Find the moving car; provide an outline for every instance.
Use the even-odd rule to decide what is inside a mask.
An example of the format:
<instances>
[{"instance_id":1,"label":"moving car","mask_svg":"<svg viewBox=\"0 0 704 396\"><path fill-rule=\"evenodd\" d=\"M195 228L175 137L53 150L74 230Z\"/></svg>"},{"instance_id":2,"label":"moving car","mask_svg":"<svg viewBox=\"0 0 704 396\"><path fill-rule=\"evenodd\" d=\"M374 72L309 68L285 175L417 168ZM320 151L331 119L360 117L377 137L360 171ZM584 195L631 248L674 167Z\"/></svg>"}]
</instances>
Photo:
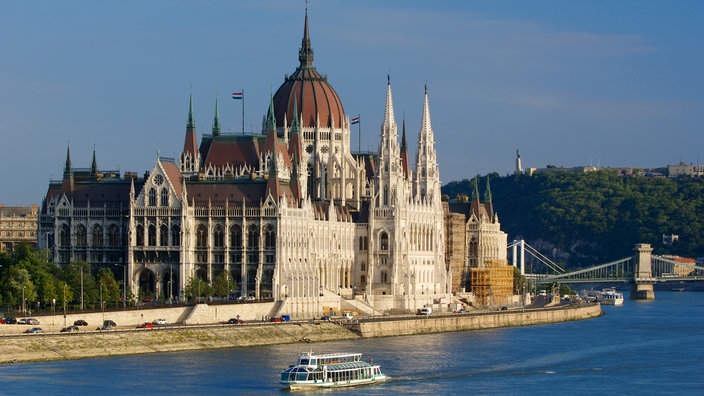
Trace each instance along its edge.
<instances>
[{"instance_id":1,"label":"moving car","mask_svg":"<svg viewBox=\"0 0 704 396\"><path fill-rule=\"evenodd\" d=\"M138 328L151 329L154 327L154 324L150 322L144 322L144 323L138 326Z\"/></svg>"},{"instance_id":2,"label":"moving car","mask_svg":"<svg viewBox=\"0 0 704 396\"><path fill-rule=\"evenodd\" d=\"M350 320L354 318L353 317L352 313L348 312L343 312L342 314L342 318L346 320Z\"/></svg>"},{"instance_id":3,"label":"moving car","mask_svg":"<svg viewBox=\"0 0 704 396\"><path fill-rule=\"evenodd\" d=\"M66 332L71 333L80 331L79 330L79 329L76 325L72 325L72 326L65 327L60 330L60 332Z\"/></svg>"},{"instance_id":4,"label":"moving car","mask_svg":"<svg viewBox=\"0 0 704 396\"><path fill-rule=\"evenodd\" d=\"M165 325L169 323L165 320L167 319L157 319L153 321L153 324L158 325Z\"/></svg>"},{"instance_id":5,"label":"moving car","mask_svg":"<svg viewBox=\"0 0 704 396\"><path fill-rule=\"evenodd\" d=\"M230 318L227 323L230 324L243 324L244 322L238 318Z\"/></svg>"},{"instance_id":6,"label":"moving car","mask_svg":"<svg viewBox=\"0 0 704 396\"><path fill-rule=\"evenodd\" d=\"M43 331L42 329L38 327L33 327L35 328L28 329L24 331L24 333L35 334L39 333L43 333Z\"/></svg>"}]
</instances>

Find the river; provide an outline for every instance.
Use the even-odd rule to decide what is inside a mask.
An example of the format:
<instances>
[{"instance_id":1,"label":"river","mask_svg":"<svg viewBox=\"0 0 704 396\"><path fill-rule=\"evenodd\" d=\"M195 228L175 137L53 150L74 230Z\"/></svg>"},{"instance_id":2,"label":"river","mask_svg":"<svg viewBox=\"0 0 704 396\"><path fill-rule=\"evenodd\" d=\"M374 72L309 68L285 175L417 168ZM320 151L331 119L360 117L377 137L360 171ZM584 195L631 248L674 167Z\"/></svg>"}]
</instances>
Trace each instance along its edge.
<instances>
[{"instance_id":1,"label":"river","mask_svg":"<svg viewBox=\"0 0 704 396\"><path fill-rule=\"evenodd\" d=\"M294 344L206 351L156 354L52 362L0 365L0 394L40 394L55 395L94 394L127 395L163 393L181 395L228 394L238 395L271 394L282 392L278 382L279 372L295 361L300 351L332 352L355 351L373 358L390 378L383 384L331 391L335 395L360 394L385 395L427 394L442 395L476 394L483 395L554 394L586 395L605 394L701 394L704 387L704 292L657 292L655 301L626 301L622 307L604 306L605 315L595 319L537 326L333 342L316 344Z\"/></svg>"}]
</instances>

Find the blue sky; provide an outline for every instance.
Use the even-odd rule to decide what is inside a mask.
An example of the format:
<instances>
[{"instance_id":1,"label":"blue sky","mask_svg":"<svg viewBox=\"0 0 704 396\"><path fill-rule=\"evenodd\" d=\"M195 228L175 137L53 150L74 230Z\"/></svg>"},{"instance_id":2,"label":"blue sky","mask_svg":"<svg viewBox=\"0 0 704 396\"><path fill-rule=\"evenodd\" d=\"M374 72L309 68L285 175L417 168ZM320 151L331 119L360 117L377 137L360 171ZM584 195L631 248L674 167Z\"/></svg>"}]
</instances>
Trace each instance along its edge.
<instances>
[{"instance_id":1,"label":"blue sky","mask_svg":"<svg viewBox=\"0 0 704 396\"><path fill-rule=\"evenodd\" d=\"M362 115L361 149L376 151L384 107L386 76L390 72L398 124L405 113L409 143L414 153L421 115L424 83L428 85L431 113L443 183L496 171L503 175L513 171L516 147L526 167L594 165L652 167L681 162L704 164L704 58L701 41L704 36L704 1L461 1L309 1L310 32L317 70L326 75L340 96L348 116ZM183 146L189 92L193 94L198 133L210 133L217 96L223 131L240 132L242 123L240 103L229 98L233 90L245 89L245 129L259 132L270 96L297 65L303 27L305 1L238 1L134 0L108 2L50 0L26 2L0 1L0 203L13 205L40 203L50 179L60 179L68 144L74 167L89 167L94 146L100 168L143 173L153 165L156 155L177 157ZM359 141L355 127L351 144L356 151Z\"/></svg>"}]
</instances>

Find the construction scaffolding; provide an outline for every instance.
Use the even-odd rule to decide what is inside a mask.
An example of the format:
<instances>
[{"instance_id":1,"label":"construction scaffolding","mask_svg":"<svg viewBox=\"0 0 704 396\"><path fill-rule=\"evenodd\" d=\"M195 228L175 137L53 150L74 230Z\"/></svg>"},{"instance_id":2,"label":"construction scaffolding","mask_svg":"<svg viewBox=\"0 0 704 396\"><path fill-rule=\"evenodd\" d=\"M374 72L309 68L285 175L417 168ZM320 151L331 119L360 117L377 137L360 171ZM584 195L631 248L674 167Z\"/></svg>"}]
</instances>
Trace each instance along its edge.
<instances>
[{"instance_id":1,"label":"construction scaffolding","mask_svg":"<svg viewBox=\"0 0 704 396\"><path fill-rule=\"evenodd\" d=\"M487 260L484 267L470 268L470 285L471 291L476 297L476 302L481 305L494 305L507 303L513 295L514 271L514 267L509 266L507 260Z\"/></svg>"}]
</instances>

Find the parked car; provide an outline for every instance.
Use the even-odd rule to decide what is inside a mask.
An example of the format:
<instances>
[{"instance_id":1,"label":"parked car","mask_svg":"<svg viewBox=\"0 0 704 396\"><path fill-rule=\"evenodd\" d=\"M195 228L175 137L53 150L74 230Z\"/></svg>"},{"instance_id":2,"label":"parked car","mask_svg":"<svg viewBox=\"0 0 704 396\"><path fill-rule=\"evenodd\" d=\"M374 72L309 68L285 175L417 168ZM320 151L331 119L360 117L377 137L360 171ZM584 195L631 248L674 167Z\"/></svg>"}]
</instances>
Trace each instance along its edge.
<instances>
[{"instance_id":1,"label":"parked car","mask_svg":"<svg viewBox=\"0 0 704 396\"><path fill-rule=\"evenodd\" d=\"M37 319L33 318L27 318L26 320L26 324L35 325L39 325L40 323Z\"/></svg>"},{"instance_id":2,"label":"parked car","mask_svg":"<svg viewBox=\"0 0 704 396\"><path fill-rule=\"evenodd\" d=\"M98 327L97 330L112 330L113 328L112 326L108 324L104 324L102 327Z\"/></svg>"},{"instance_id":3,"label":"parked car","mask_svg":"<svg viewBox=\"0 0 704 396\"><path fill-rule=\"evenodd\" d=\"M112 327L116 327L117 326L115 322L111 320L104 320L103 325L103 326L107 326L108 325Z\"/></svg>"},{"instance_id":4,"label":"parked car","mask_svg":"<svg viewBox=\"0 0 704 396\"><path fill-rule=\"evenodd\" d=\"M138 328L152 329L154 326L154 324L150 322L144 322L144 323L138 326Z\"/></svg>"},{"instance_id":5,"label":"parked car","mask_svg":"<svg viewBox=\"0 0 704 396\"><path fill-rule=\"evenodd\" d=\"M5 319L5 323L8 324L17 324L17 319L12 317L6 317Z\"/></svg>"},{"instance_id":6,"label":"parked car","mask_svg":"<svg viewBox=\"0 0 704 396\"><path fill-rule=\"evenodd\" d=\"M37 327L33 327L33 328L25 330L24 333L35 334L39 333L43 333L43 331L41 328Z\"/></svg>"},{"instance_id":7,"label":"parked car","mask_svg":"<svg viewBox=\"0 0 704 396\"><path fill-rule=\"evenodd\" d=\"M157 319L153 321L153 324L158 325L165 325L169 323L165 320L167 319Z\"/></svg>"},{"instance_id":8,"label":"parked car","mask_svg":"<svg viewBox=\"0 0 704 396\"><path fill-rule=\"evenodd\" d=\"M88 325L87 321L83 320L84 319L81 319L74 321L74 326L86 326Z\"/></svg>"},{"instance_id":9,"label":"parked car","mask_svg":"<svg viewBox=\"0 0 704 396\"><path fill-rule=\"evenodd\" d=\"M21 324L22 325L27 324L26 322L26 318L22 318L18 320L17 323L17 324Z\"/></svg>"},{"instance_id":10,"label":"parked car","mask_svg":"<svg viewBox=\"0 0 704 396\"><path fill-rule=\"evenodd\" d=\"M6 319L4 318L0 318L0 324L6 324Z\"/></svg>"},{"instance_id":11,"label":"parked car","mask_svg":"<svg viewBox=\"0 0 704 396\"><path fill-rule=\"evenodd\" d=\"M69 333L78 332L79 330L78 326L74 325L66 327L65 327L60 330L60 332L67 332Z\"/></svg>"}]
</instances>

